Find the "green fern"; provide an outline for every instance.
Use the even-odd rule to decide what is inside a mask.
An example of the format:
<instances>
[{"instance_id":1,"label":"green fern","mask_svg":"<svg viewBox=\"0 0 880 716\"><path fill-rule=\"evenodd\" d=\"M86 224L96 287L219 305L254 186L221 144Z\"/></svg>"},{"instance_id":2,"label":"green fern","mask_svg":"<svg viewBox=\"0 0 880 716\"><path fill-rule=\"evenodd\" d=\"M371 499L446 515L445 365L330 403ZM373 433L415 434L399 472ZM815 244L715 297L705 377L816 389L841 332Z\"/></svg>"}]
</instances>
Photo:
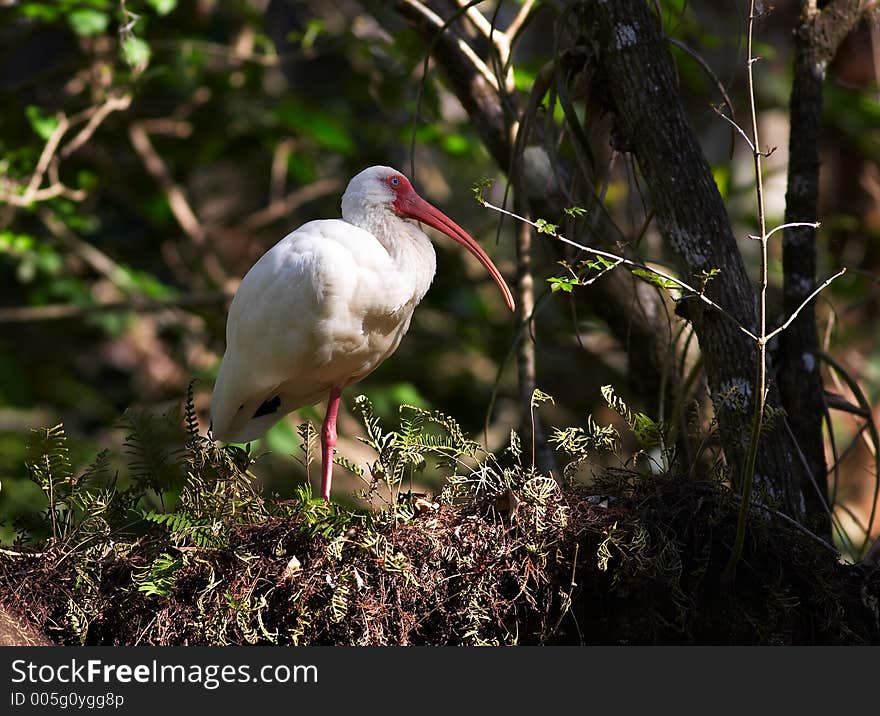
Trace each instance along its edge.
<instances>
[{"instance_id":1,"label":"green fern","mask_svg":"<svg viewBox=\"0 0 880 716\"><path fill-rule=\"evenodd\" d=\"M174 557L167 553L162 553L147 567L135 570L132 575L132 581L140 592L150 595L161 597L168 597L176 582L178 570L184 565L184 557Z\"/></svg>"},{"instance_id":2,"label":"green fern","mask_svg":"<svg viewBox=\"0 0 880 716\"><path fill-rule=\"evenodd\" d=\"M47 499L47 517L51 527L53 539L59 539L68 529L71 517L68 500L74 489L74 473L70 459L68 441L62 423L50 428L32 429L30 439L26 445L26 465L30 478L40 487Z\"/></svg>"},{"instance_id":3,"label":"green fern","mask_svg":"<svg viewBox=\"0 0 880 716\"><path fill-rule=\"evenodd\" d=\"M218 534L223 527L222 523L205 518L192 515L182 511L170 513L163 513L150 510L141 512L141 517L146 521L166 528L173 544L177 546L190 545L206 548L221 546L224 541Z\"/></svg>"},{"instance_id":4,"label":"green fern","mask_svg":"<svg viewBox=\"0 0 880 716\"><path fill-rule=\"evenodd\" d=\"M184 418L187 434L190 440L197 440L200 438L199 431L199 422L194 403L194 387L198 379L191 379L187 386L185 403L184 404Z\"/></svg>"},{"instance_id":5,"label":"green fern","mask_svg":"<svg viewBox=\"0 0 880 716\"><path fill-rule=\"evenodd\" d=\"M612 386L606 385L601 387L601 393L610 408L619 414L628 425L642 449L648 450L662 445L664 429L662 425L653 420L644 413L632 411L629 407L620 397L616 395Z\"/></svg>"},{"instance_id":6,"label":"green fern","mask_svg":"<svg viewBox=\"0 0 880 716\"><path fill-rule=\"evenodd\" d=\"M44 492L62 485L69 487L73 480L73 469L70 461L68 440L62 423L50 428L43 428L31 430L31 437L26 446L26 465L32 478L41 488Z\"/></svg>"},{"instance_id":7,"label":"green fern","mask_svg":"<svg viewBox=\"0 0 880 716\"><path fill-rule=\"evenodd\" d=\"M612 425L600 426L593 420L592 416L588 416L586 427L553 428L549 440L556 445L557 450L562 450L576 459L583 460L592 452L616 453L620 447L620 436L616 428Z\"/></svg>"},{"instance_id":8,"label":"green fern","mask_svg":"<svg viewBox=\"0 0 880 716\"><path fill-rule=\"evenodd\" d=\"M313 457L317 440L317 434L310 422L305 422L297 426L297 433L300 439L300 451L302 454L302 458L296 458L306 470L307 474L313 461Z\"/></svg>"},{"instance_id":9,"label":"green fern","mask_svg":"<svg viewBox=\"0 0 880 716\"><path fill-rule=\"evenodd\" d=\"M184 440L183 430L179 420L171 413L158 416L143 411L127 410L121 421L121 426L126 432L123 446L129 456L128 465L129 475L141 489L151 489L160 493L169 489L179 489L185 479L185 472L179 459Z\"/></svg>"},{"instance_id":10,"label":"green fern","mask_svg":"<svg viewBox=\"0 0 880 716\"><path fill-rule=\"evenodd\" d=\"M337 624L343 621L347 615L352 584L354 580L351 575L343 574L338 577L335 584L332 588L333 591L329 606L329 614L331 623Z\"/></svg>"}]
</instances>

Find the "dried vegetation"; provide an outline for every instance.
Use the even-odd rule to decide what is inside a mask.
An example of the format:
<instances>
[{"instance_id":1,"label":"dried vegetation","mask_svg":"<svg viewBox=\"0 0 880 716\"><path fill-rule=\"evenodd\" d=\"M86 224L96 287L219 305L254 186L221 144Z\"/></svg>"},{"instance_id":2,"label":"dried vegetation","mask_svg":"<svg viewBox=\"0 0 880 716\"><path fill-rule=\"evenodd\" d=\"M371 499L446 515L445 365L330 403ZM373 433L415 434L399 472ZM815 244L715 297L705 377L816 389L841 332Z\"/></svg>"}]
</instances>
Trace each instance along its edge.
<instances>
[{"instance_id":1,"label":"dried vegetation","mask_svg":"<svg viewBox=\"0 0 880 716\"><path fill-rule=\"evenodd\" d=\"M556 432L556 442L572 459L563 486L530 468L514 434L508 451L496 458L465 437L453 419L405 407L399 431L385 432L365 399L358 399L367 441L377 458L363 473L366 497L378 503L381 483L398 498L380 509L353 512L326 506L303 487L292 501L259 494L248 471L252 457L238 448L221 448L199 436L189 401L177 451L167 447L180 420L131 415L128 460L123 479L106 453L81 475L71 471L64 432L57 428L36 434L30 464L32 475L48 495L44 542L0 552L0 607L58 644L349 644L814 643L878 643L879 568L867 563L846 565L824 545L768 508L754 509L743 559L733 586L719 580L734 537L738 500L720 481L634 469L594 469L589 486L571 479L593 452L614 448L614 431L594 425ZM450 476L437 498L398 492L403 476L429 462L440 464ZM303 427L303 459L307 461L313 430Z\"/></svg>"}]
</instances>

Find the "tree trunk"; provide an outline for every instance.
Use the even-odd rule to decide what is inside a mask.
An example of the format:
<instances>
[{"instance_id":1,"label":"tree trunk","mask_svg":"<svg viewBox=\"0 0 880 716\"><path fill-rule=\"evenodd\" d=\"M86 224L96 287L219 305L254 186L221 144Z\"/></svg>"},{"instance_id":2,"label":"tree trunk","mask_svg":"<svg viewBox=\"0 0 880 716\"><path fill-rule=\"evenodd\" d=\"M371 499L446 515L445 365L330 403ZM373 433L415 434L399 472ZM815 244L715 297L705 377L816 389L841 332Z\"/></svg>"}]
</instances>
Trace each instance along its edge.
<instances>
[{"instance_id":1,"label":"tree trunk","mask_svg":"<svg viewBox=\"0 0 880 716\"><path fill-rule=\"evenodd\" d=\"M856 24L865 4L857 0L838 0L821 11L816 10L815 2L802 0L800 22L795 34L795 55L792 92L790 100L790 126L789 159L785 222L816 222L818 217L819 164L824 73L840 43ZM778 380L788 422L809 469L801 486L812 528L819 534L829 535L831 527L827 503L827 474L822 427L825 406L817 356L818 342L814 304L810 302L780 338ZM794 312L815 289L817 264L815 229L808 227L795 227L785 231L783 243L784 307L786 316Z\"/></svg>"},{"instance_id":2,"label":"tree trunk","mask_svg":"<svg viewBox=\"0 0 880 716\"><path fill-rule=\"evenodd\" d=\"M592 46L616 117L616 132L636 158L644 176L660 230L673 249L685 281L710 269L722 270L708 285L707 296L725 309L736 322L754 332L756 325L755 293L737 247L726 211L710 170L681 104L672 64L656 20L644 0L586 1L581 4L580 27ZM700 343L721 437L734 485L740 482L749 435L754 396L755 343L739 330L733 320L692 299L688 311ZM778 422L772 421L762 438L755 476L756 487L782 504L791 515L802 517L803 509L799 486L794 479L791 446ZM769 405L778 405L771 386Z\"/></svg>"}]
</instances>

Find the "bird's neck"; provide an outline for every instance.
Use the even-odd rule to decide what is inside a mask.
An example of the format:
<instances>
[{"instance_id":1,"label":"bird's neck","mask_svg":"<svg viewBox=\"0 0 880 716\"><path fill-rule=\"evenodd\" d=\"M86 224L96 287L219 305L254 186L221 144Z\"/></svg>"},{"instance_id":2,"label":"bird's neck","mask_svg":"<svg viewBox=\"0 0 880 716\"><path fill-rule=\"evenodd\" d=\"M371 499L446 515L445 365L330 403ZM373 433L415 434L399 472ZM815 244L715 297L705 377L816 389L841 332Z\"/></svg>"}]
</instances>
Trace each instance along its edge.
<instances>
[{"instance_id":1,"label":"bird's neck","mask_svg":"<svg viewBox=\"0 0 880 716\"><path fill-rule=\"evenodd\" d=\"M365 212L361 215L345 216L346 220L372 234L386 250L399 271L419 281L416 290L419 301L430 285L436 271L436 256L430 240L417 224L402 219L390 212Z\"/></svg>"}]
</instances>

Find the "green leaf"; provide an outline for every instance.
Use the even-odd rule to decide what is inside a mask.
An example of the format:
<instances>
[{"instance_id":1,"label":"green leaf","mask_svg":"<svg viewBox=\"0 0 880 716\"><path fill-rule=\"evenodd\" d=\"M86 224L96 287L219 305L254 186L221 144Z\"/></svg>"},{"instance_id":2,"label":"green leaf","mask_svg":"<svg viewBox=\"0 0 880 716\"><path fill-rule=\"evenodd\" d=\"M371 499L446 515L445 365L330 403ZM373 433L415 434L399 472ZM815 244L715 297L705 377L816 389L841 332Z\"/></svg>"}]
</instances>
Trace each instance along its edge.
<instances>
[{"instance_id":1,"label":"green leaf","mask_svg":"<svg viewBox=\"0 0 880 716\"><path fill-rule=\"evenodd\" d=\"M62 10L55 6L50 6L37 2L27 2L20 6L19 12L26 18L48 22L53 22L57 20Z\"/></svg>"},{"instance_id":2,"label":"green leaf","mask_svg":"<svg viewBox=\"0 0 880 716\"><path fill-rule=\"evenodd\" d=\"M725 166L717 166L712 168L712 172L713 178L721 196L726 199L729 195L731 186L732 174L729 167Z\"/></svg>"},{"instance_id":3,"label":"green leaf","mask_svg":"<svg viewBox=\"0 0 880 716\"><path fill-rule=\"evenodd\" d=\"M485 200L483 196L484 191L492 187L494 183L494 179L489 178L485 178L473 183L471 189L475 199L479 204L484 204Z\"/></svg>"},{"instance_id":4,"label":"green leaf","mask_svg":"<svg viewBox=\"0 0 880 716\"><path fill-rule=\"evenodd\" d=\"M564 211L567 215L575 217L581 217L587 214L587 210L581 207L572 206L564 209Z\"/></svg>"},{"instance_id":5,"label":"green leaf","mask_svg":"<svg viewBox=\"0 0 880 716\"><path fill-rule=\"evenodd\" d=\"M535 73L520 67L513 67L515 88L525 93L530 92L536 78L536 74Z\"/></svg>"},{"instance_id":6,"label":"green leaf","mask_svg":"<svg viewBox=\"0 0 880 716\"><path fill-rule=\"evenodd\" d=\"M708 285L715 277L721 273L721 270L717 268L713 268L707 271L703 270L696 275L700 282L701 289L701 293L705 291Z\"/></svg>"},{"instance_id":7,"label":"green leaf","mask_svg":"<svg viewBox=\"0 0 880 716\"><path fill-rule=\"evenodd\" d=\"M149 62L151 54L150 48L147 42L131 35L123 40L121 49L123 58L128 65L132 68L141 70L145 68Z\"/></svg>"},{"instance_id":8,"label":"green leaf","mask_svg":"<svg viewBox=\"0 0 880 716\"><path fill-rule=\"evenodd\" d=\"M604 271L619 264L603 256L597 256L593 259L581 261L580 268L592 270L599 272Z\"/></svg>"},{"instance_id":9,"label":"green leaf","mask_svg":"<svg viewBox=\"0 0 880 716\"><path fill-rule=\"evenodd\" d=\"M552 277L547 279L551 286L551 291L554 292L561 290L567 293L572 293L573 286L580 284L579 279L575 277Z\"/></svg>"},{"instance_id":10,"label":"green leaf","mask_svg":"<svg viewBox=\"0 0 880 716\"><path fill-rule=\"evenodd\" d=\"M535 222L535 227L539 233L544 233L555 236L558 229L558 225L552 224L543 219L537 219Z\"/></svg>"},{"instance_id":11,"label":"green leaf","mask_svg":"<svg viewBox=\"0 0 880 716\"><path fill-rule=\"evenodd\" d=\"M653 420L643 413L634 411L619 397L615 393L614 389L610 384L601 387L601 392L609 407L621 416L630 428L640 445L644 449L650 449L662 444L663 434L663 425Z\"/></svg>"},{"instance_id":12,"label":"green leaf","mask_svg":"<svg viewBox=\"0 0 880 716\"><path fill-rule=\"evenodd\" d=\"M301 47L305 50L309 50L313 47L315 42L324 29L325 25L323 21L319 19L311 19L308 23L301 40Z\"/></svg>"},{"instance_id":13,"label":"green leaf","mask_svg":"<svg viewBox=\"0 0 880 716\"><path fill-rule=\"evenodd\" d=\"M164 16L172 12L177 6L177 0L147 0L148 4L155 10L158 15Z\"/></svg>"},{"instance_id":14,"label":"green leaf","mask_svg":"<svg viewBox=\"0 0 880 716\"><path fill-rule=\"evenodd\" d=\"M635 268L631 271L632 274L649 282L661 288L668 289L673 289L680 288L679 284L656 273L647 269Z\"/></svg>"},{"instance_id":15,"label":"green leaf","mask_svg":"<svg viewBox=\"0 0 880 716\"><path fill-rule=\"evenodd\" d=\"M81 36L86 37L98 35L105 32L109 23L109 15L96 9L86 8L83 8L72 11L68 16L68 21L75 33Z\"/></svg>"},{"instance_id":16,"label":"green leaf","mask_svg":"<svg viewBox=\"0 0 880 716\"><path fill-rule=\"evenodd\" d=\"M650 449L662 445L663 430L661 425L656 422L643 413L635 413L633 417L633 422L630 426L637 441L643 449Z\"/></svg>"},{"instance_id":17,"label":"green leaf","mask_svg":"<svg viewBox=\"0 0 880 716\"><path fill-rule=\"evenodd\" d=\"M43 113L40 108L34 105L30 105L25 109L26 116L33 130L44 140L48 140L58 125L58 118L54 116L48 115Z\"/></svg>"},{"instance_id":18,"label":"green leaf","mask_svg":"<svg viewBox=\"0 0 880 716\"><path fill-rule=\"evenodd\" d=\"M442 148L448 153L454 155L462 155L468 153L471 149L471 145L467 138L459 134L451 134L443 137L441 144Z\"/></svg>"}]
</instances>

